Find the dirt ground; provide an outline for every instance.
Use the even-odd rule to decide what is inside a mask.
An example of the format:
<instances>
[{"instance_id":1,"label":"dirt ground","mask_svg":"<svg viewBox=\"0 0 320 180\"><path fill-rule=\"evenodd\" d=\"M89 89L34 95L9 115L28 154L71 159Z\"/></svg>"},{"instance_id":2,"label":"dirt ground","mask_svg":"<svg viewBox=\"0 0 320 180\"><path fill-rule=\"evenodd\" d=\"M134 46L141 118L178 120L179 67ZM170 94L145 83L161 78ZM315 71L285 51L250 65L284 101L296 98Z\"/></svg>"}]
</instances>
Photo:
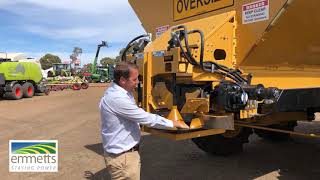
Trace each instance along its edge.
<instances>
[{"instance_id":1,"label":"dirt ground","mask_svg":"<svg viewBox=\"0 0 320 180\"><path fill-rule=\"evenodd\" d=\"M18 101L0 100L0 179L9 180L17 179L48 180L69 180L88 179L97 180L110 179L105 169L100 138L100 122L98 108L98 102L103 93L105 87L92 87L87 90L53 92L48 96L38 96L31 99L25 99ZM189 140L176 142L147 135L143 135L141 146L141 155L142 161L141 180L183 180L190 179L195 180L224 179L228 180L267 179L320 179L320 171L319 167L320 157L320 140L300 137L294 137L293 141L282 143L267 142L253 134L250 138L250 143L245 145L244 153L228 157L211 156L201 151ZM8 173L8 140L58 140L59 146L59 173ZM299 123L296 131L320 133L320 121Z\"/></svg>"}]
</instances>

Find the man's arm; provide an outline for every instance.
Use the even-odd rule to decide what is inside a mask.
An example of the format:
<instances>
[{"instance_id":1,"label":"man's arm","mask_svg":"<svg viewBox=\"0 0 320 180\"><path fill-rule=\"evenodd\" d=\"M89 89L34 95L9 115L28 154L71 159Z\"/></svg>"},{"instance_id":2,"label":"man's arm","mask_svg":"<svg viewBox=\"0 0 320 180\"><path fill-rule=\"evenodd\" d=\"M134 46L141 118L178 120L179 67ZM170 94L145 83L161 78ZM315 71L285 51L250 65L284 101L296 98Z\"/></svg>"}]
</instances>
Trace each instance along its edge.
<instances>
[{"instance_id":1,"label":"man's arm","mask_svg":"<svg viewBox=\"0 0 320 180\"><path fill-rule=\"evenodd\" d=\"M186 125L179 122L174 122L165 118L155 114L149 113L140 108L133 102L124 98L116 98L112 100L112 104L113 110L115 114L122 118L123 118L136 122L140 124L145 125L156 128L170 128L174 127L187 129L190 128Z\"/></svg>"}]
</instances>

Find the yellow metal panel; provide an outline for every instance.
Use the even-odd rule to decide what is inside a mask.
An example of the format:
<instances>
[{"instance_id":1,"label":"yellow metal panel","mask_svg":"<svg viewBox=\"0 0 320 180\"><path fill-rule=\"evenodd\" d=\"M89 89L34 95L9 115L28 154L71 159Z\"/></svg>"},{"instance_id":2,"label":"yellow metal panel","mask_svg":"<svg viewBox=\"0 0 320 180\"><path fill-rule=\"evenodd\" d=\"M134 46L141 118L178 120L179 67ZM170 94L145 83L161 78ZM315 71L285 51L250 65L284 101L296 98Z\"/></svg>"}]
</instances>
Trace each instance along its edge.
<instances>
[{"instance_id":1,"label":"yellow metal panel","mask_svg":"<svg viewBox=\"0 0 320 180\"><path fill-rule=\"evenodd\" d=\"M163 74L166 73L176 73L178 70L178 61L180 58L180 52L177 47L176 49L172 49L171 51L163 51L163 56L157 56L151 55L152 59L150 59L152 62L152 71L151 69L152 76L155 76L161 73ZM171 71L166 71L165 67L166 65L170 65L171 67ZM168 61L165 60L165 57L172 57L172 60ZM152 55L154 53L153 51Z\"/></svg>"},{"instance_id":2,"label":"yellow metal panel","mask_svg":"<svg viewBox=\"0 0 320 180\"><path fill-rule=\"evenodd\" d=\"M266 30L274 18L277 16L281 9L288 0L269 0L269 19L265 21L262 21L249 24L242 24L242 9L244 4L252 3L253 2L258 2L255 0L239 0L235 2L235 4L236 18L238 22L238 25L236 33L236 38L237 44L236 51L237 65L241 64L241 63L248 55L257 42L261 39L263 34ZM261 59L257 59L258 62Z\"/></svg>"},{"instance_id":3,"label":"yellow metal panel","mask_svg":"<svg viewBox=\"0 0 320 180\"><path fill-rule=\"evenodd\" d=\"M295 0L283 9L281 13L281 17L276 20L269 28L269 30L263 36L247 59L240 65L245 66L286 66L284 67L293 66L314 66L320 69L320 37L318 28L320 24L320 17L317 11L320 4L320 0L311 0L305 1L299 0Z\"/></svg>"},{"instance_id":4,"label":"yellow metal panel","mask_svg":"<svg viewBox=\"0 0 320 180\"><path fill-rule=\"evenodd\" d=\"M171 109L173 101L172 102L173 97L172 93L166 88L165 82L157 82L152 90L153 103L154 109L160 109L164 108Z\"/></svg>"},{"instance_id":5,"label":"yellow metal panel","mask_svg":"<svg viewBox=\"0 0 320 180\"><path fill-rule=\"evenodd\" d=\"M236 49L236 54L237 64L239 64L243 61L250 51L254 46L261 38L263 34L269 26L272 21L279 13L281 9L285 4L289 0L269 0L270 6L269 19L265 21L258 22L250 24L242 24L242 11L243 5L254 2L257 2L257 0L235 0L234 5L226 8L215 10L178 21L174 21L173 14L174 8L174 4L172 0L129 0L130 3L142 23L142 24L146 31L152 33L154 38L156 37L155 34L156 28L162 26L166 25L173 26L183 24L190 22L193 22L188 24L188 29L200 29L205 32L205 36L208 31L206 29L212 30L214 26L215 27L219 26L219 21L224 23L222 15L226 16L225 12L226 13L234 11L236 14L237 27L236 36L234 39L237 45ZM167 45L167 41L164 41L169 38L170 33L167 33L161 42L156 43L155 45L151 45L150 49L159 50L164 50ZM201 23L194 24L194 26L190 25L196 20L208 18L209 17L216 17L215 20L201 21ZM305 1L300 0L296 0L304 3Z\"/></svg>"},{"instance_id":6,"label":"yellow metal panel","mask_svg":"<svg viewBox=\"0 0 320 180\"><path fill-rule=\"evenodd\" d=\"M302 68L268 67L242 67L245 72L250 72L254 74L252 81L252 84L263 84L267 87L277 87L282 89L301 88L312 88L319 87L320 85L320 69L310 68Z\"/></svg>"},{"instance_id":7,"label":"yellow metal panel","mask_svg":"<svg viewBox=\"0 0 320 180\"><path fill-rule=\"evenodd\" d=\"M189 139L201 137L212 135L221 134L222 134L227 131L223 129L219 129L201 130L193 132L189 132L187 131L184 133L177 134L177 131L167 132L163 130L154 129L146 127L143 127L143 131L146 132L147 132L153 135L158 136L172 140L176 140L176 141L180 140L184 140Z\"/></svg>"},{"instance_id":8,"label":"yellow metal panel","mask_svg":"<svg viewBox=\"0 0 320 180\"><path fill-rule=\"evenodd\" d=\"M235 12L230 12L202 19L184 24L189 30L196 29L200 29L204 34L205 43L204 60L207 61L215 61L213 54L215 49L222 49L226 51L227 55L225 60L218 61L219 63L226 66L231 67L235 65L235 56L234 39L236 24L234 20ZM166 32L161 36L153 41L152 44L146 47L145 51L149 52L162 51L166 51L170 37L170 32ZM189 41L194 58L199 62L200 54L200 39L198 34L190 34L189 37ZM160 63L163 63L163 57L154 57L152 61L153 61L153 67L154 76L160 72L164 72L163 67ZM194 72L193 67L188 65L187 72L190 73ZM175 53L181 53L175 51L173 52L174 58L180 58L180 55L175 55Z\"/></svg>"},{"instance_id":9,"label":"yellow metal panel","mask_svg":"<svg viewBox=\"0 0 320 180\"><path fill-rule=\"evenodd\" d=\"M189 98L191 99L187 99L186 102L181 110L181 113L191 113L202 112L206 113L209 112L209 99L207 98Z\"/></svg>"},{"instance_id":10,"label":"yellow metal panel","mask_svg":"<svg viewBox=\"0 0 320 180\"><path fill-rule=\"evenodd\" d=\"M172 26L181 24L185 24L189 30L194 29L199 29L203 31L205 35L205 60L212 60L212 52L215 48L222 47L227 50L227 59L218 63L231 67L235 66L240 68L246 73L252 73L253 77L252 84L263 84L267 87L292 88L307 88L320 86L320 36L318 36L318 28L320 24L320 17L317 13L320 2L319 0L311 0L307 1L299 0L269 0L269 19L263 21L247 24L242 23L242 15L243 5L259 1L255 0L235 0L233 6L224 8L207 12L210 8L206 10L202 14L175 21L174 16L174 2L178 3L178 1L166 0L128 0L131 4L147 32L151 32L155 37L155 29L160 26L167 25ZM170 33L166 32L150 44L144 51L149 52L167 49L167 43L170 38ZM221 77L207 73L204 74L188 65L187 72L192 74L193 81L212 81L219 80ZM194 35L190 35L190 44L199 47L199 36ZM192 49L195 57L199 58L199 48ZM234 23L229 23L230 17L234 17ZM151 85L151 80L146 78L149 86ZM149 53L149 60L151 61L152 57ZM181 70L187 68L181 66ZM152 63L148 62L150 68ZM192 11L196 14L200 12Z\"/></svg>"}]
</instances>

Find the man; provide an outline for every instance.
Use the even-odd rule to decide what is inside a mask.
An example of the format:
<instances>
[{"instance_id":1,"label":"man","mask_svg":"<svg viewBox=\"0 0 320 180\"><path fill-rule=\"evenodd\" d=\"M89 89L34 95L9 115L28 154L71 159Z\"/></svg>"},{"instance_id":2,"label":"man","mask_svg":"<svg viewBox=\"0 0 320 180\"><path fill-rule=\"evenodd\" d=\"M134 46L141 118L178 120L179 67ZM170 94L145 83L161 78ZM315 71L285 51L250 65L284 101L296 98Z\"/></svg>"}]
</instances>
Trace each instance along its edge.
<instances>
[{"instance_id":1,"label":"man","mask_svg":"<svg viewBox=\"0 0 320 180\"><path fill-rule=\"evenodd\" d=\"M135 180L140 179L140 156L138 152L139 146L139 142L141 137L139 124L157 128L170 128L174 127L181 128L189 128L188 126L179 122L174 122L160 116L146 112L137 106L133 96L133 93L139 82L138 79L138 69L136 65L128 62L121 62L114 68L114 80L110 87L106 91L100 102L100 110L102 125L101 133L105 157L106 166L113 180L114 179L133 179Z\"/></svg>"}]
</instances>

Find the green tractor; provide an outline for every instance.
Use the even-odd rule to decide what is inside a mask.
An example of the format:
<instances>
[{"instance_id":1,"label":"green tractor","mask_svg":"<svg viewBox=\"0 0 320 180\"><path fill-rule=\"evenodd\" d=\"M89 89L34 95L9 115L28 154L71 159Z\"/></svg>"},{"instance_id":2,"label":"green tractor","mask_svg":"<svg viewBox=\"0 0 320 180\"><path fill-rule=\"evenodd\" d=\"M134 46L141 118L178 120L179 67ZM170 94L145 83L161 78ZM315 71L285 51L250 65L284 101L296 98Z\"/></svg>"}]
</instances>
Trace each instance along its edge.
<instances>
[{"instance_id":1,"label":"green tractor","mask_svg":"<svg viewBox=\"0 0 320 180\"><path fill-rule=\"evenodd\" d=\"M37 93L44 93L48 95L49 91L44 84L40 66L34 62L14 62L9 59L0 58L0 97L4 96L9 99L16 100L23 98L29 98L33 97Z\"/></svg>"},{"instance_id":2,"label":"green tractor","mask_svg":"<svg viewBox=\"0 0 320 180\"><path fill-rule=\"evenodd\" d=\"M54 77L59 76L68 77L72 75L71 70L72 72L71 64L65 63L54 63L52 64L53 70L48 71L48 77Z\"/></svg>"},{"instance_id":3,"label":"green tractor","mask_svg":"<svg viewBox=\"0 0 320 180\"><path fill-rule=\"evenodd\" d=\"M96 72L90 75L89 77L89 81L92 82L109 83L113 78L113 71L114 67L113 65L109 65L107 66L97 66L96 68Z\"/></svg>"},{"instance_id":4,"label":"green tractor","mask_svg":"<svg viewBox=\"0 0 320 180\"><path fill-rule=\"evenodd\" d=\"M89 82L93 82L97 83L98 82L102 83L109 82L113 79L113 71L114 67L113 65L101 66L97 66L97 62L101 46L102 47L108 47L108 46L107 42L103 41L102 42L102 43L98 45L98 46L95 58L93 63L91 67L88 72L83 73L83 75Z\"/></svg>"}]
</instances>

